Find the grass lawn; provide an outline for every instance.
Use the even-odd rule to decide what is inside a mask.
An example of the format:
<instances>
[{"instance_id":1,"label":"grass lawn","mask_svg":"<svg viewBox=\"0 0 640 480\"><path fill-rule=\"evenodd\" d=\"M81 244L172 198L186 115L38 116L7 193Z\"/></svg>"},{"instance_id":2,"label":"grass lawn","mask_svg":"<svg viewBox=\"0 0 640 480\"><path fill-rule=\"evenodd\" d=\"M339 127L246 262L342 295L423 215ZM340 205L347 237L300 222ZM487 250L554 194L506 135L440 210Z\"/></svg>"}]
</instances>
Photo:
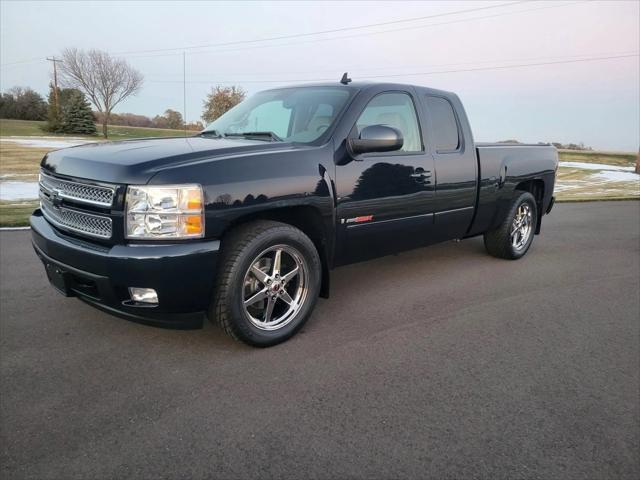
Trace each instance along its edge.
<instances>
[{"instance_id":1,"label":"grass lawn","mask_svg":"<svg viewBox=\"0 0 640 480\"><path fill-rule=\"evenodd\" d=\"M94 138L98 141L103 139L100 135L91 136L72 134L74 135L56 134L48 132L41 129L47 123L43 121L28 121L8 119L0 119L0 136L58 136L63 137L68 136L88 138ZM184 136L184 130L179 130L161 129L140 127L118 126L108 126L108 136L113 140L118 140L138 138L163 137L169 136L174 137ZM192 135L197 132L188 132L188 135ZM99 131L101 127L97 125Z\"/></svg>"},{"instance_id":2,"label":"grass lawn","mask_svg":"<svg viewBox=\"0 0 640 480\"><path fill-rule=\"evenodd\" d=\"M39 170L39 164L43 157L52 148L36 148L4 141L0 141L0 178L8 180L36 181Z\"/></svg>"},{"instance_id":3,"label":"grass lawn","mask_svg":"<svg viewBox=\"0 0 640 480\"><path fill-rule=\"evenodd\" d=\"M572 167L560 167L558 172L555 191L556 201L582 201L605 200L627 200L640 199L640 181L614 181L603 178L599 175L602 172Z\"/></svg>"},{"instance_id":4,"label":"grass lawn","mask_svg":"<svg viewBox=\"0 0 640 480\"><path fill-rule=\"evenodd\" d=\"M24 226L28 225L28 221L30 214L39 206L37 201L17 201L0 201L0 227L9 227Z\"/></svg>"},{"instance_id":5,"label":"grass lawn","mask_svg":"<svg viewBox=\"0 0 640 480\"><path fill-rule=\"evenodd\" d=\"M607 180L599 176L597 170L584 169L579 166L559 166L555 193L557 201L579 201L640 199L640 181L615 181ZM569 162L592 163L611 165L618 167L634 167L636 160L636 154L628 153L585 151L575 151L559 150L559 158L561 162Z\"/></svg>"},{"instance_id":6,"label":"grass lawn","mask_svg":"<svg viewBox=\"0 0 640 480\"><path fill-rule=\"evenodd\" d=\"M559 150L559 157L560 161L595 163L599 163L620 166L631 166L635 165L636 158L636 154L628 153L615 153L591 151L577 151Z\"/></svg>"}]
</instances>

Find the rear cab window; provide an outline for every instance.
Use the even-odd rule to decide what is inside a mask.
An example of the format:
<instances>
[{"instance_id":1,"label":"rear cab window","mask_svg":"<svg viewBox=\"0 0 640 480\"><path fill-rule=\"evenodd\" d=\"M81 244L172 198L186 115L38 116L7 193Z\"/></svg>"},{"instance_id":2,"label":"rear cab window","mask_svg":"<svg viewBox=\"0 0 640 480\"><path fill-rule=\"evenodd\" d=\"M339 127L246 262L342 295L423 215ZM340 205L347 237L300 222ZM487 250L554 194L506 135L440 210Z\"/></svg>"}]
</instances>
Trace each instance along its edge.
<instances>
[{"instance_id":1,"label":"rear cab window","mask_svg":"<svg viewBox=\"0 0 640 480\"><path fill-rule=\"evenodd\" d=\"M459 125L452 105L446 98L428 95L426 99L427 112L431 119L431 136L436 153L450 153L459 151L461 146L461 138Z\"/></svg>"}]
</instances>

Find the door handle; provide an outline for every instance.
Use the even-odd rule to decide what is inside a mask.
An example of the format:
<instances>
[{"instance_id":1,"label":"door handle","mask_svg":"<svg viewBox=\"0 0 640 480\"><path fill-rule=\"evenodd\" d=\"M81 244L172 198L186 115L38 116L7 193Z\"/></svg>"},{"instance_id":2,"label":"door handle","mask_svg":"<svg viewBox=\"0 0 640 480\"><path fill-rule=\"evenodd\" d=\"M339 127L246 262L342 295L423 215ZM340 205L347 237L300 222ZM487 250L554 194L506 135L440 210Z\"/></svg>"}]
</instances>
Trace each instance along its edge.
<instances>
[{"instance_id":1,"label":"door handle","mask_svg":"<svg viewBox=\"0 0 640 480\"><path fill-rule=\"evenodd\" d=\"M420 167L416 169L415 168L415 172L409 175L418 183L430 184L431 173L431 171L425 170Z\"/></svg>"}]
</instances>

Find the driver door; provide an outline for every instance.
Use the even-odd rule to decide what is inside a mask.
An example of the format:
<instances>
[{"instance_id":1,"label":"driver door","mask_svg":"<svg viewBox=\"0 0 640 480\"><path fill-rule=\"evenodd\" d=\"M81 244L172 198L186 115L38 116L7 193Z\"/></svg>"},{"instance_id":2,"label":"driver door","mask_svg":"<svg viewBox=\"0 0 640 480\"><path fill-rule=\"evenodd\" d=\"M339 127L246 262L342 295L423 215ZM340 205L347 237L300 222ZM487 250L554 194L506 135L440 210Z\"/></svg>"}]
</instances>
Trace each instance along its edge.
<instances>
[{"instance_id":1,"label":"driver door","mask_svg":"<svg viewBox=\"0 0 640 480\"><path fill-rule=\"evenodd\" d=\"M379 124L395 127L402 133L404 141L401 150L390 152L363 154L345 165L339 165L336 170L337 210L338 231L343 247L340 263L347 263L390 253L427 243L433 228L434 196L435 177L432 156L426 149L423 141L419 115L414 97L410 91L386 91L375 95L362 110L351 134L357 137L363 127Z\"/></svg>"}]
</instances>

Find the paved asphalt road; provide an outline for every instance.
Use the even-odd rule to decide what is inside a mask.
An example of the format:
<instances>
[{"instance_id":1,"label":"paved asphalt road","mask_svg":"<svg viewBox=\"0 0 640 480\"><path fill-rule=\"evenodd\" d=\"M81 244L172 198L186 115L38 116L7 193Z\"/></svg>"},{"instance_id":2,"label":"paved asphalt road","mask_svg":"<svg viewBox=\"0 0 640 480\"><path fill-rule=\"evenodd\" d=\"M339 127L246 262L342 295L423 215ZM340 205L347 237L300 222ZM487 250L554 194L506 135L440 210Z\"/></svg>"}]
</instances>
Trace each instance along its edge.
<instances>
[{"instance_id":1,"label":"paved asphalt road","mask_svg":"<svg viewBox=\"0 0 640 480\"><path fill-rule=\"evenodd\" d=\"M335 270L330 300L322 300L303 332L286 344L266 350L253 349L231 341L216 326L194 331L173 331L139 325L101 313L74 299L65 299L48 286L41 265L31 249L28 232L1 232L1 414L0 477L5 478L348 478L452 478L637 479L640 475L639 371L640 367L640 201L557 205L526 258L513 263L486 256L481 239L445 244Z\"/></svg>"}]
</instances>

